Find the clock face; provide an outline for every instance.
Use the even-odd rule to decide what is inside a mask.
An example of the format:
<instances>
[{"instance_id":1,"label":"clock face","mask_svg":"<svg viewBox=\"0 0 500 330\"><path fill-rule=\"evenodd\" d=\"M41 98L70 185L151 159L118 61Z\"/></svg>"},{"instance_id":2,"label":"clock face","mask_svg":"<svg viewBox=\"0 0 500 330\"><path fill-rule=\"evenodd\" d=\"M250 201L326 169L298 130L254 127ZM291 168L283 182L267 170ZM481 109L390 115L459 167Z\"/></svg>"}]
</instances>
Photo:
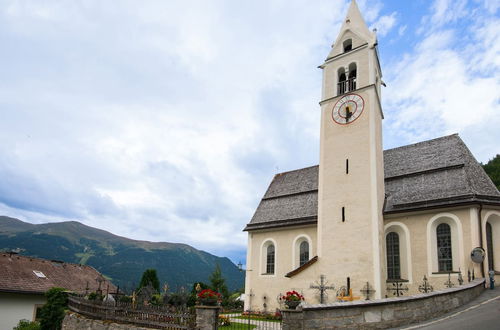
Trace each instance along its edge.
<instances>
[{"instance_id":1,"label":"clock face","mask_svg":"<svg viewBox=\"0 0 500 330\"><path fill-rule=\"evenodd\" d=\"M332 117L335 122L339 124L344 125L349 124L355 121L361 114L363 110L364 106L364 101L362 97L356 94L348 94L339 99L332 109Z\"/></svg>"}]
</instances>

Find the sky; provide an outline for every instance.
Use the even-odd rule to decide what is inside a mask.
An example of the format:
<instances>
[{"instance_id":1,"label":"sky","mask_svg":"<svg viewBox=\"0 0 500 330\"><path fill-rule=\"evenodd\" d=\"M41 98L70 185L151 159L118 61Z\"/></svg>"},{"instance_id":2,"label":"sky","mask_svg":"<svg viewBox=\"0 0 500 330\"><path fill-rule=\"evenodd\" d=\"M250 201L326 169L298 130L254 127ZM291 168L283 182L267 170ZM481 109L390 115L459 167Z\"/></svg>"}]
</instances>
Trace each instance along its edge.
<instances>
[{"instance_id":1,"label":"sky","mask_svg":"<svg viewBox=\"0 0 500 330\"><path fill-rule=\"evenodd\" d=\"M324 61L338 33L350 1L344 0L192 0L162 1L0 0L0 214L35 223L75 220L132 239L185 243L220 256L228 256L234 263L245 262L247 233L242 231L276 173L318 164L321 81L321 70L317 68ZM357 0L368 26L377 30L384 83L388 86L382 90L384 149L392 148L458 132L479 162L486 162L500 152L500 0L417 0L411 1Z\"/></svg>"}]
</instances>

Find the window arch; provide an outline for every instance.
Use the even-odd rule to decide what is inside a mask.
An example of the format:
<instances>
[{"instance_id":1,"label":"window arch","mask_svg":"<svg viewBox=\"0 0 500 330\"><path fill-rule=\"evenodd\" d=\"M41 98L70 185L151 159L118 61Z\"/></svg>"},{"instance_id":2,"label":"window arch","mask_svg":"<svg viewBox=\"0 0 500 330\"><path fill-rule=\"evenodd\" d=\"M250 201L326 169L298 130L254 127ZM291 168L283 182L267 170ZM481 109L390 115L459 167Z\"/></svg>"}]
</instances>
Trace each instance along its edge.
<instances>
[{"instance_id":1,"label":"window arch","mask_svg":"<svg viewBox=\"0 0 500 330\"><path fill-rule=\"evenodd\" d=\"M488 265L488 269L490 270L494 270L494 261L493 242L493 238L492 227L491 225L488 221L486 224L486 237L487 247Z\"/></svg>"},{"instance_id":2,"label":"window arch","mask_svg":"<svg viewBox=\"0 0 500 330\"><path fill-rule=\"evenodd\" d=\"M346 67L342 67L338 69L337 73L338 81L338 86L337 95L339 95L352 91L356 90L357 72L357 65L353 62Z\"/></svg>"},{"instance_id":3,"label":"window arch","mask_svg":"<svg viewBox=\"0 0 500 330\"><path fill-rule=\"evenodd\" d=\"M275 276L277 268L277 244L275 240L271 238L263 240L260 251L260 275L271 276Z\"/></svg>"},{"instance_id":4,"label":"window arch","mask_svg":"<svg viewBox=\"0 0 500 330\"><path fill-rule=\"evenodd\" d=\"M275 248L273 244L269 244L267 247L266 252L266 274L274 274L275 268Z\"/></svg>"},{"instance_id":5,"label":"window arch","mask_svg":"<svg viewBox=\"0 0 500 330\"><path fill-rule=\"evenodd\" d=\"M345 71L346 70L342 67L338 69L338 96L347 92L347 77Z\"/></svg>"},{"instance_id":6,"label":"window arch","mask_svg":"<svg viewBox=\"0 0 500 330\"><path fill-rule=\"evenodd\" d=\"M391 232L387 234L386 239L387 264L387 279L401 279L401 273L400 250L400 246L399 235L395 232Z\"/></svg>"},{"instance_id":7,"label":"window arch","mask_svg":"<svg viewBox=\"0 0 500 330\"><path fill-rule=\"evenodd\" d=\"M357 69L356 63L352 63L349 65L348 82L348 90L351 91L355 90L356 89L356 85Z\"/></svg>"},{"instance_id":8,"label":"window arch","mask_svg":"<svg viewBox=\"0 0 500 330\"><path fill-rule=\"evenodd\" d=\"M352 50L352 39L348 39L343 42L343 47L344 53L348 52Z\"/></svg>"},{"instance_id":9,"label":"window arch","mask_svg":"<svg viewBox=\"0 0 500 330\"><path fill-rule=\"evenodd\" d=\"M461 219L453 213L443 212L432 217L427 224L427 234L428 276L445 276L440 274L441 272L456 271L466 268L463 263L465 259L463 245L463 232ZM439 225L444 224L443 227Z\"/></svg>"},{"instance_id":10,"label":"window arch","mask_svg":"<svg viewBox=\"0 0 500 330\"><path fill-rule=\"evenodd\" d=\"M292 255L292 267L295 269L303 265L308 262L313 255L313 249L312 240L310 236L304 233L305 234L300 234L293 239L291 255Z\"/></svg>"},{"instance_id":11,"label":"window arch","mask_svg":"<svg viewBox=\"0 0 500 330\"><path fill-rule=\"evenodd\" d=\"M438 271L453 271L452 247L451 234L451 229L449 225L445 223L442 223L437 226L436 231L437 243Z\"/></svg>"},{"instance_id":12,"label":"window arch","mask_svg":"<svg viewBox=\"0 0 500 330\"><path fill-rule=\"evenodd\" d=\"M299 248L299 266L301 266L308 262L309 260L309 242L304 240L304 241L301 242Z\"/></svg>"},{"instance_id":13,"label":"window arch","mask_svg":"<svg viewBox=\"0 0 500 330\"><path fill-rule=\"evenodd\" d=\"M384 225L385 239L385 246L386 250L385 253L387 269L387 280L396 279L401 279L408 280L409 283L413 283L411 246L411 241L410 232L408 228L403 222L394 221ZM391 266L394 271L390 270ZM399 275L397 273L399 267ZM396 242L397 244L397 250L396 247Z\"/></svg>"},{"instance_id":14,"label":"window arch","mask_svg":"<svg viewBox=\"0 0 500 330\"><path fill-rule=\"evenodd\" d=\"M498 253L500 250L500 211L492 211L486 213L484 217L484 227L483 235L485 235L487 258L488 266L488 270L493 270L497 272L500 270L500 253Z\"/></svg>"}]
</instances>

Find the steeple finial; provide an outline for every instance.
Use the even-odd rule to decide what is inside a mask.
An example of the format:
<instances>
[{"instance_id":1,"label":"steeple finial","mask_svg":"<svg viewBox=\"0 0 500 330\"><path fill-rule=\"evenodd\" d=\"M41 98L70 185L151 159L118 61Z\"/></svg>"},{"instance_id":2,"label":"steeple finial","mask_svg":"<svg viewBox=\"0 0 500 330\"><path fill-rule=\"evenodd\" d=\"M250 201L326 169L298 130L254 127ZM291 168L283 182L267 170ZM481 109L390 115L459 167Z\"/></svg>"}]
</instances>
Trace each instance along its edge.
<instances>
[{"instance_id":1,"label":"steeple finial","mask_svg":"<svg viewBox=\"0 0 500 330\"><path fill-rule=\"evenodd\" d=\"M352 0L342 27L341 34L345 28L348 28L369 38L371 37L371 33L369 30L367 25L364 20L355 0Z\"/></svg>"}]
</instances>

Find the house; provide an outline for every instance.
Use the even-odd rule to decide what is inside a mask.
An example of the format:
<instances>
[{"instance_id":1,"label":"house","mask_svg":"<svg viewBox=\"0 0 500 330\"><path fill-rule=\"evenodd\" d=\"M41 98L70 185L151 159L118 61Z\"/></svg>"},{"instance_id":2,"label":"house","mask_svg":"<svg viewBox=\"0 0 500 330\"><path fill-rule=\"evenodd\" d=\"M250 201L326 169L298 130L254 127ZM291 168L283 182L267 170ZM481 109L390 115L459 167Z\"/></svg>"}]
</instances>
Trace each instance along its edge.
<instances>
[{"instance_id":1,"label":"house","mask_svg":"<svg viewBox=\"0 0 500 330\"><path fill-rule=\"evenodd\" d=\"M73 292L82 294L94 292L100 288L103 292L116 292L116 287L96 270L89 266L23 256L13 253L0 253L0 329L12 329L22 319L35 320L38 309L45 304L46 300L43 293L54 287L61 287Z\"/></svg>"},{"instance_id":2,"label":"house","mask_svg":"<svg viewBox=\"0 0 500 330\"><path fill-rule=\"evenodd\" d=\"M278 174L273 179L245 230L248 234L245 309L272 311L280 306L278 297L292 289L303 294L307 303L327 303L346 296L350 299L381 299L396 293L417 294L425 277L435 290L443 288L448 279L459 285L459 277L468 281L468 275L485 278L489 270L495 270L498 279L500 267L500 193L457 134L383 151L382 143L382 125L383 115L381 99L382 71L379 60L377 35L368 29L356 4L353 0L336 41L321 68L324 72L321 98L320 153L319 165ZM472 251L480 256L472 261Z\"/></svg>"}]
</instances>

